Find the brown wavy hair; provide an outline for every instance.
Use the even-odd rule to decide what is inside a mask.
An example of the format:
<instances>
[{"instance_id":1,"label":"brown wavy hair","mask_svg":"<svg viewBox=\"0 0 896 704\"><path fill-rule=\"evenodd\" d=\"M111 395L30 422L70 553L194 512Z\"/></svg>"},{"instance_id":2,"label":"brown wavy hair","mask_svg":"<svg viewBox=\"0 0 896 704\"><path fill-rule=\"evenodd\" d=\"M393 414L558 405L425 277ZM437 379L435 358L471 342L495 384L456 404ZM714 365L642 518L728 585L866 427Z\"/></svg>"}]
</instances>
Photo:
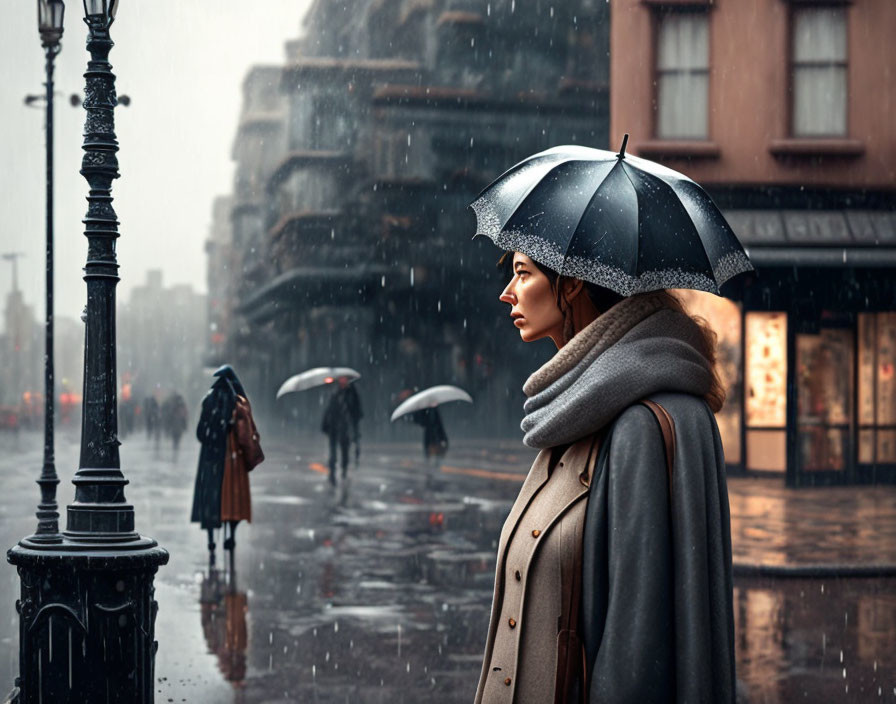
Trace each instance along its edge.
<instances>
[{"instance_id":1,"label":"brown wavy hair","mask_svg":"<svg viewBox=\"0 0 896 704\"><path fill-rule=\"evenodd\" d=\"M717 335L705 318L690 313L677 295L668 289L650 292L661 298L663 307L679 312L689 317L699 329L701 336L700 352L710 363L711 375L710 388L703 397L713 412L718 413L724 405L726 392L718 372L717 361ZM557 305L563 315L565 336L569 339L578 331L573 330L568 308L563 302L560 292L562 280L569 277L562 276L554 270L533 260L534 264L549 280L557 296ZM584 289L601 315L626 297L606 288L584 280ZM512 252L505 252L497 263L512 274Z\"/></svg>"}]
</instances>

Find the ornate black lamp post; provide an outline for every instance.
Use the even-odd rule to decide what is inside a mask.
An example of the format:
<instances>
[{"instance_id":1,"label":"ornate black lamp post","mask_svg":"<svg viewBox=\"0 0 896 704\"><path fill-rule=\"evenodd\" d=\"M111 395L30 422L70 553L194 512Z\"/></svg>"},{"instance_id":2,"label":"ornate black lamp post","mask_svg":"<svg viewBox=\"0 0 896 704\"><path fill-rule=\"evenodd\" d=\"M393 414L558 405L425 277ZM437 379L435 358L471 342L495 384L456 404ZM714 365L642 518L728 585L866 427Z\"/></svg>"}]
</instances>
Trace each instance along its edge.
<instances>
[{"instance_id":1,"label":"ornate black lamp post","mask_svg":"<svg viewBox=\"0 0 896 704\"><path fill-rule=\"evenodd\" d=\"M53 261L54 241L53 218L53 161L54 139L53 127L54 107L53 103L55 58L60 50L60 42L63 32L64 4L62 0L37 0L39 30L46 60L46 115L45 120L46 142L46 301L45 322L45 411L44 418L45 432L43 469L38 483L41 490L41 501L37 512L38 524L36 533L30 537L30 541L48 544L60 543L56 497L56 490L59 480L55 470L54 449L54 346Z\"/></svg>"},{"instance_id":2,"label":"ornate black lamp post","mask_svg":"<svg viewBox=\"0 0 896 704\"><path fill-rule=\"evenodd\" d=\"M135 533L134 511L123 495L127 482L120 469L117 430L115 322L115 289L118 279L115 245L118 223L112 204L111 183L118 176L117 143L114 131L114 109L117 102L108 55L113 45L108 32L115 16L117 0L84 0L90 58L87 71L84 106L87 112L81 172L89 183L88 210L85 220L88 252L84 278L87 284L86 333L81 447L79 468L74 478L75 500L67 509L67 529L55 544L26 538L8 552L8 560L17 567L21 579L20 620L20 702L109 702L148 703L153 701L156 605L152 578L160 565L167 563L168 553L152 539Z\"/></svg>"}]
</instances>

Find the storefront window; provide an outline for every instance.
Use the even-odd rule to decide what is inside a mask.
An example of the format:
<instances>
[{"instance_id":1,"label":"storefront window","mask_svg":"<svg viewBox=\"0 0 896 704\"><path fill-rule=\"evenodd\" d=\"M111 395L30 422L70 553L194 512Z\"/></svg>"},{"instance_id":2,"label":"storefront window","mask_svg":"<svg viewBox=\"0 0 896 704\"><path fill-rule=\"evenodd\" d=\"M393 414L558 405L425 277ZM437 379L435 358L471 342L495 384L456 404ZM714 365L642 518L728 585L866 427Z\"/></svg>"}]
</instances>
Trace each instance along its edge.
<instances>
[{"instance_id":1,"label":"storefront window","mask_svg":"<svg viewBox=\"0 0 896 704\"><path fill-rule=\"evenodd\" d=\"M726 463L738 465L741 461L740 432L742 387L741 380L741 314L739 305L732 301L709 293L690 290L680 290L675 292L685 305L689 312L706 320L717 335L717 370L726 391L726 400L723 408L716 416L722 440Z\"/></svg>"},{"instance_id":2,"label":"storefront window","mask_svg":"<svg viewBox=\"0 0 896 704\"><path fill-rule=\"evenodd\" d=\"M824 328L817 334L797 334L796 339L798 411L798 436L801 470L815 471L830 470L843 471L847 463L853 390L853 331L846 328Z\"/></svg>"},{"instance_id":3,"label":"storefront window","mask_svg":"<svg viewBox=\"0 0 896 704\"><path fill-rule=\"evenodd\" d=\"M746 468L756 470L781 471L786 470L786 392L787 370L787 314L782 312L748 312L745 319L746 337L745 381L746 393L745 401L747 446L746 451Z\"/></svg>"},{"instance_id":4,"label":"storefront window","mask_svg":"<svg viewBox=\"0 0 896 704\"><path fill-rule=\"evenodd\" d=\"M859 435L858 462L864 464L896 464L896 377L896 312L859 314L858 329L859 340L858 409Z\"/></svg>"}]
</instances>

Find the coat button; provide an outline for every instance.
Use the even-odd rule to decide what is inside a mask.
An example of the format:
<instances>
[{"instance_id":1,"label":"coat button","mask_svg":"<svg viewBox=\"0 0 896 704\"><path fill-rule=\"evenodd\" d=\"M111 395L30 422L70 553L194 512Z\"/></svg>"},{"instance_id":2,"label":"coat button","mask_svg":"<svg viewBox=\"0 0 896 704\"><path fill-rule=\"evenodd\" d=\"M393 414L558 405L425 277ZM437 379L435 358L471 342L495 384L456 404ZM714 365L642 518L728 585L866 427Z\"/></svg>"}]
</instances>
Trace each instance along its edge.
<instances>
[{"instance_id":1,"label":"coat button","mask_svg":"<svg viewBox=\"0 0 896 704\"><path fill-rule=\"evenodd\" d=\"M508 619L508 624L511 629L515 629L516 623L515 619L511 618Z\"/></svg>"},{"instance_id":2,"label":"coat button","mask_svg":"<svg viewBox=\"0 0 896 704\"><path fill-rule=\"evenodd\" d=\"M505 685L510 686L511 682L512 681L510 677L506 677L508 678L505 678L504 683Z\"/></svg>"},{"instance_id":3,"label":"coat button","mask_svg":"<svg viewBox=\"0 0 896 704\"><path fill-rule=\"evenodd\" d=\"M533 539L534 538L538 538L540 534L540 530L538 529L534 529L532 532Z\"/></svg>"},{"instance_id":4,"label":"coat button","mask_svg":"<svg viewBox=\"0 0 896 704\"><path fill-rule=\"evenodd\" d=\"M515 573L515 577L516 581L521 581L521 574L519 570L516 570Z\"/></svg>"}]
</instances>

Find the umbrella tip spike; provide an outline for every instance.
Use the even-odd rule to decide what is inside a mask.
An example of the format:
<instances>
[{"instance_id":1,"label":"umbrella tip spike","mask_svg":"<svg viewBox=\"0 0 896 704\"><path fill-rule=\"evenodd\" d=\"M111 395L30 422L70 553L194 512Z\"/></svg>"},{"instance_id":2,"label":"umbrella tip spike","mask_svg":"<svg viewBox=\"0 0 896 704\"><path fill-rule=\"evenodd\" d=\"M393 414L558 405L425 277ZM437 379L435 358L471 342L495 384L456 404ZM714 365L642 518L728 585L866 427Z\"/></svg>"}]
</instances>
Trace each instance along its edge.
<instances>
[{"instance_id":1,"label":"umbrella tip spike","mask_svg":"<svg viewBox=\"0 0 896 704\"><path fill-rule=\"evenodd\" d=\"M622 143L620 151L616 156L620 159L624 159L628 140L629 138L629 133L624 133Z\"/></svg>"}]
</instances>

